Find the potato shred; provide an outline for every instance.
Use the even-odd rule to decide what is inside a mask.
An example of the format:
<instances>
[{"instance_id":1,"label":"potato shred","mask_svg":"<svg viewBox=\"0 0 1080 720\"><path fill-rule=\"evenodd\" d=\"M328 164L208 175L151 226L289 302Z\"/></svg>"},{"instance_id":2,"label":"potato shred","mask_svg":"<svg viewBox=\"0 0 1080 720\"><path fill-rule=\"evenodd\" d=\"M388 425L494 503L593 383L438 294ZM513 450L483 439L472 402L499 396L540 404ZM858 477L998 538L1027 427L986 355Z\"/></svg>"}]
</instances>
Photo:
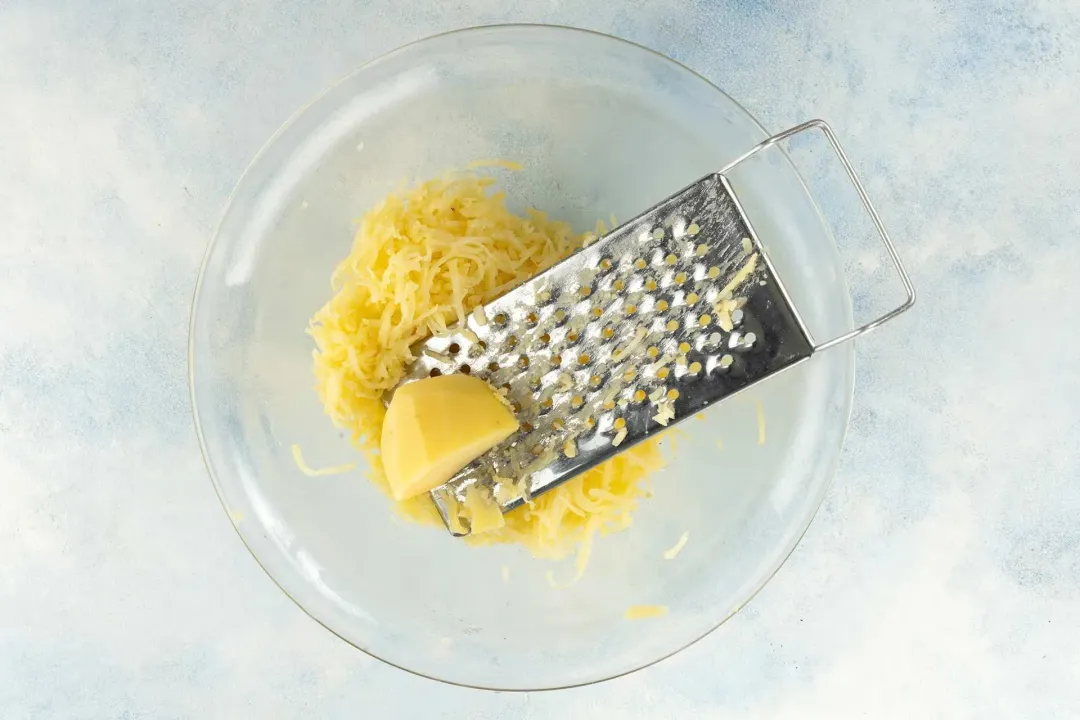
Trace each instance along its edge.
<instances>
[{"instance_id":1,"label":"potato shred","mask_svg":"<svg viewBox=\"0 0 1080 720\"><path fill-rule=\"evenodd\" d=\"M581 246L585 236L575 235L567 224L548 219L543 213L530 209L523 218L507 210L504 194L493 190L494 179L464 172L414 185L397 194L391 194L363 217L349 256L339 264L332 277L333 298L311 318L309 332L315 340L314 364L317 392L335 425L348 431L371 465L371 480L386 492L387 486L378 452L384 415L383 394L397 385L413 358L410 349L415 343L465 320L469 313L561 260ZM594 535L627 528L638 499L647 493L640 481L664 464L655 438L642 443L508 514L501 529L467 538L471 544L520 543L538 557L562 558L580 547L586 559ZM442 524L433 503L427 495L395 504L403 517L429 524Z\"/></svg>"}]
</instances>

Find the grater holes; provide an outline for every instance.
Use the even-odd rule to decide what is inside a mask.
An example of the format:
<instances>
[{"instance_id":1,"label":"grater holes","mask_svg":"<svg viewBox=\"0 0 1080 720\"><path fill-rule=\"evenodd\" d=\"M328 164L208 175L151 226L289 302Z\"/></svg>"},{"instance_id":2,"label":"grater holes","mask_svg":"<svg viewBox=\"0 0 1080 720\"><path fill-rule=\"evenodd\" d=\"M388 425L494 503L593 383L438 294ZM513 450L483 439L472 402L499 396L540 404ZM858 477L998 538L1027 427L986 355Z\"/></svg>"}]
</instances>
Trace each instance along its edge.
<instances>
[{"instance_id":1,"label":"grater holes","mask_svg":"<svg viewBox=\"0 0 1080 720\"><path fill-rule=\"evenodd\" d=\"M432 368L429 372L429 376L432 377L438 377L442 375L442 371L438 368Z\"/></svg>"},{"instance_id":2,"label":"grater holes","mask_svg":"<svg viewBox=\"0 0 1080 720\"><path fill-rule=\"evenodd\" d=\"M729 376L742 377L751 358L739 344L729 348L728 314L714 309L728 264L727 248L711 241L712 226L698 238L687 237L688 212L703 212L699 207L686 205L679 218L654 221L625 234L620 245L589 247L563 278L553 273L554 280L541 279L534 283L543 287L546 280L558 287L556 302L544 307L530 302L536 290L528 290L526 299L499 308L509 316L507 328L497 329L487 341L491 347L474 359L471 338L450 336L437 347L444 352L450 340L458 340L464 350L449 363L424 361L427 366L438 365L445 374L464 361L472 364L474 374L491 377L493 384L510 381L520 404L527 406L518 421L531 423L528 435L511 438L513 466L530 464L529 448L543 439L545 456L571 436L594 452L620 428L613 423L621 417L629 436L658 429L650 419L658 411L650 407L660 400L665 418L672 408L668 391L676 387L683 393L675 405L697 408L697 394L711 372L723 383L717 361L724 352L734 357ZM757 331L756 347L766 344L755 318L748 315L740 337L745 344L748 329ZM660 242L637 243L639 234L650 234L660 225L665 232ZM510 333L517 336L516 349L510 354L501 347ZM541 389L534 393L527 390L535 374L542 378ZM493 376L482 370L494 359L500 368ZM696 246L708 242L709 252L697 257ZM713 265L723 270L718 279L707 277ZM727 219L705 217L719 229ZM596 420L593 431L584 431L590 415ZM527 370L519 367L523 353L529 356ZM556 435L554 421L564 420L564 429ZM649 346L657 347L653 359L644 357ZM713 331L720 331L718 342L708 343ZM703 313L711 318L705 326L698 326ZM586 285L591 292L584 298L577 293ZM587 365L580 364L583 354L591 355ZM585 267L593 272L588 278L580 274ZM623 378L630 365L638 371ZM526 315L532 311L539 317L535 321Z\"/></svg>"},{"instance_id":3,"label":"grater holes","mask_svg":"<svg viewBox=\"0 0 1080 720\"><path fill-rule=\"evenodd\" d=\"M531 326L534 326L538 323L539 319L538 315L534 312L529 312L525 317L526 323Z\"/></svg>"},{"instance_id":4,"label":"grater holes","mask_svg":"<svg viewBox=\"0 0 1080 720\"><path fill-rule=\"evenodd\" d=\"M592 292L591 286L587 285L583 285L578 289L578 293L579 297L583 299L591 296Z\"/></svg>"},{"instance_id":5,"label":"grater holes","mask_svg":"<svg viewBox=\"0 0 1080 720\"><path fill-rule=\"evenodd\" d=\"M516 335L508 335L504 342L504 346L507 351L513 351L517 347L518 343L518 339Z\"/></svg>"},{"instance_id":6,"label":"grater holes","mask_svg":"<svg viewBox=\"0 0 1080 720\"><path fill-rule=\"evenodd\" d=\"M494 373L499 371L500 367L497 362L494 361L489 363L487 367L490 373Z\"/></svg>"},{"instance_id":7,"label":"grater holes","mask_svg":"<svg viewBox=\"0 0 1080 720\"><path fill-rule=\"evenodd\" d=\"M646 268L648 264L643 258L637 258L633 263L633 267L638 270L642 270Z\"/></svg>"},{"instance_id":8,"label":"grater holes","mask_svg":"<svg viewBox=\"0 0 1080 720\"><path fill-rule=\"evenodd\" d=\"M508 321L507 315L503 313L497 313L492 320L493 323L498 326L505 326Z\"/></svg>"},{"instance_id":9,"label":"grater holes","mask_svg":"<svg viewBox=\"0 0 1080 720\"><path fill-rule=\"evenodd\" d=\"M457 355L461 351L461 347L459 343L455 342L450 344L447 348L447 353L450 355Z\"/></svg>"},{"instance_id":10,"label":"grater holes","mask_svg":"<svg viewBox=\"0 0 1080 720\"><path fill-rule=\"evenodd\" d=\"M673 266L677 264L679 258L675 254L671 253L664 258L664 263L669 266Z\"/></svg>"},{"instance_id":11,"label":"grater holes","mask_svg":"<svg viewBox=\"0 0 1080 720\"><path fill-rule=\"evenodd\" d=\"M528 356L523 354L518 359L518 366L526 370L530 365L530 361Z\"/></svg>"},{"instance_id":12,"label":"grater holes","mask_svg":"<svg viewBox=\"0 0 1080 720\"><path fill-rule=\"evenodd\" d=\"M471 368L468 364L463 364L458 368L458 372L468 375L471 374Z\"/></svg>"},{"instance_id":13,"label":"grater holes","mask_svg":"<svg viewBox=\"0 0 1080 720\"><path fill-rule=\"evenodd\" d=\"M577 360L580 365L584 366L588 365L591 360L591 356L587 353L583 353L579 355Z\"/></svg>"}]
</instances>

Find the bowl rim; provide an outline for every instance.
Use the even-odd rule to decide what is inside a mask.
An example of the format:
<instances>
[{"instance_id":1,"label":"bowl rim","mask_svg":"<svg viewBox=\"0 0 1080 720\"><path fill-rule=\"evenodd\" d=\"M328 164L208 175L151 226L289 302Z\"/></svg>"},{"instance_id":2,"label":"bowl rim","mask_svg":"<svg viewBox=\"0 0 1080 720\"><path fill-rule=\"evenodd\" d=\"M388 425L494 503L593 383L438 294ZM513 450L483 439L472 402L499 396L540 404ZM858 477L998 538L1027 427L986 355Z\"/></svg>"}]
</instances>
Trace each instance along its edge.
<instances>
[{"instance_id":1,"label":"bowl rim","mask_svg":"<svg viewBox=\"0 0 1080 720\"><path fill-rule=\"evenodd\" d=\"M333 91L373 65L431 41L454 36L465 36L486 31L518 32L552 30L612 41L641 51L692 75L726 98L766 137L770 134L747 108L706 77L677 60L644 45L607 33L568 25L541 23L496 23L464 27L424 36L380 54L360 64L327 86L294 111L262 145L246 166L230 192L215 224L202 259L194 288L188 325L187 376L192 415L201 456L220 503L231 525L250 555L269 578L301 611L336 637L375 660L414 676L456 687L496 692L547 692L583 687L606 682L649 668L678 654L712 634L752 601L783 567L810 528L836 475L849 428L853 406L855 367L854 351L850 344L832 352L845 352L850 356L847 389L847 408L840 434L839 448L817 497L812 500L813 509L805 525L795 536L790 548L783 552L745 600L717 621L699 636L639 666L599 678L551 686L506 688L446 679L393 662L357 644L314 615L283 586L250 546L231 515L224 492L214 468L200 418L195 385L195 359L196 325L207 267L217 246L221 230L239 191L255 167L277 141L307 110ZM827 238L836 247L835 238L818 204L797 167L783 147L778 148L796 177L819 220ZM851 299L845 276L840 276L846 300L844 304L847 323L852 324Z\"/></svg>"}]
</instances>

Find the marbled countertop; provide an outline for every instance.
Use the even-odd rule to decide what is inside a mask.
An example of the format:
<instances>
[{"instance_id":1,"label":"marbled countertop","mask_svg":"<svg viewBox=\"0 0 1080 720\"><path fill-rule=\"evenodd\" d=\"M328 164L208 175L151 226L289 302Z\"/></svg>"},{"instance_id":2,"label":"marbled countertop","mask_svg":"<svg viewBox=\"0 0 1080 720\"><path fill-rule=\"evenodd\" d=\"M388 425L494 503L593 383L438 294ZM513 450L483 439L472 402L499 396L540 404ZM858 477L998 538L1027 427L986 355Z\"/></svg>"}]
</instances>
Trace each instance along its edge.
<instances>
[{"instance_id":1,"label":"marbled countertop","mask_svg":"<svg viewBox=\"0 0 1080 720\"><path fill-rule=\"evenodd\" d=\"M1044 0L865 2L468 0L79 2L0 0L0 718L693 718L1080 718L1080 289L1080 140L1080 4ZM462 26L514 20L573 24L623 36L673 56L717 82L774 130L814 115L833 120L901 247L921 294L916 311L860 344L854 416L840 471L815 522L789 562L746 609L703 642L647 671L585 689L523 696L472 691L421 680L358 653L307 618L258 568L230 527L204 471L190 418L185 359L189 305L202 251L231 187L264 140L305 100L359 63L421 36ZM872 290L856 296L857 308L875 298Z\"/></svg>"}]
</instances>

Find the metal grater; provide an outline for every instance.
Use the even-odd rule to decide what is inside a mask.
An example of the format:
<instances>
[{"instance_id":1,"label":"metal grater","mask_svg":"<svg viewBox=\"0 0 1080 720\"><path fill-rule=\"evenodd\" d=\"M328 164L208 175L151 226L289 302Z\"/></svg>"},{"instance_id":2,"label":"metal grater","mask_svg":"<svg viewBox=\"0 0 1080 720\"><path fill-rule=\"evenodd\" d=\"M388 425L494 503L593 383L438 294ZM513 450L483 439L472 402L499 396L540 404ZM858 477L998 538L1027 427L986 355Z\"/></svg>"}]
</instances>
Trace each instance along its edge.
<instances>
[{"instance_id":1,"label":"metal grater","mask_svg":"<svg viewBox=\"0 0 1080 720\"><path fill-rule=\"evenodd\" d=\"M717 173L708 175L470 315L465 326L424 342L403 383L442 373L469 373L502 390L514 409L522 429L431 493L450 532L460 536L468 532L449 512L472 484L486 486L505 513L642 440L763 379L809 358L813 353L855 338L906 311L915 301L915 291L891 241L844 152L826 122L815 119L767 139ZM817 344L800 319L725 174L755 154L811 127L823 130L869 213L907 292L906 302L877 319L829 341Z\"/></svg>"}]
</instances>

